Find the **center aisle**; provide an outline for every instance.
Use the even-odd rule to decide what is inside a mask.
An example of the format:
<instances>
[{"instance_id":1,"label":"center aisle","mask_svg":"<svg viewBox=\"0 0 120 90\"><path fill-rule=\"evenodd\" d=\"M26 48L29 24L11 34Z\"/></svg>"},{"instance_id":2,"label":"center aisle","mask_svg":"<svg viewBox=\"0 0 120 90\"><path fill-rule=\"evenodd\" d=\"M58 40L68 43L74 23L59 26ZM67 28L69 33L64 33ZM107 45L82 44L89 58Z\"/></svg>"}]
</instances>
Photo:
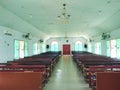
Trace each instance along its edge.
<instances>
[{"instance_id":1,"label":"center aisle","mask_svg":"<svg viewBox=\"0 0 120 90\"><path fill-rule=\"evenodd\" d=\"M62 56L56 66L53 72L51 77L50 78L50 79L46 85L43 89L44 90L91 90L84 80L83 76L80 73L77 68L75 64L72 60L72 57L70 56Z\"/></svg>"}]
</instances>

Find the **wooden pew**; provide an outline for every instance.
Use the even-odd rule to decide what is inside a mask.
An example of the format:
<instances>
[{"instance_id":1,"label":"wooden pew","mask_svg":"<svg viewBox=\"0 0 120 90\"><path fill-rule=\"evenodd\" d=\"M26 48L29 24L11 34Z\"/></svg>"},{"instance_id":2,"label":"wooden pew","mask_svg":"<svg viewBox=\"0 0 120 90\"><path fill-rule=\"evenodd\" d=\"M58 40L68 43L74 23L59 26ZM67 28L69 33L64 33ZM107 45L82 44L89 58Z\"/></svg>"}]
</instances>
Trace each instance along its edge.
<instances>
[{"instance_id":1,"label":"wooden pew","mask_svg":"<svg viewBox=\"0 0 120 90\"><path fill-rule=\"evenodd\" d=\"M42 83L43 75L39 72L0 72L0 90L42 90Z\"/></svg>"},{"instance_id":2,"label":"wooden pew","mask_svg":"<svg viewBox=\"0 0 120 90\"><path fill-rule=\"evenodd\" d=\"M52 66L53 61L50 59L45 59L43 60L38 58L33 59L35 58L32 59L28 60L30 59L19 60L12 63L17 63L19 65L30 65L28 66L35 65L41 65L39 66L44 65L45 66L47 74L47 78L49 78L51 75L53 69Z\"/></svg>"},{"instance_id":3,"label":"wooden pew","mask_svg":"<svg viewBox=\"0 0 120 90\"><path fill-rule=\"evenodd\" d=\"M97 73L96 76L97 80L96 81L96 90L120 90L120 72L100 72L102 73Z\"/></svg>"},{"instance_id":4,"label":"wooden pew","mask_svg":"<svg viewBox=\"0 0 120 90\"><path fill-rule=\"evenodd\" d=\"M105 71L114 72L112 71L116 72L120 72L120 60L116 59L117 58L112 58L104 56L94 54L90 53L81 53L73 52L73 60L76 62L77 66L81 72L82 72L84 76L86 81L90 83L90 86L92 86L92 90L96 90L96 72L107 72ZM95 67L99 67L98 70L94 70L94 74L93 72L90 77L89 72L89 67L91 67L91 66ZM105 68L100 68L100 67L104 67ZM95 79L94 77L95 75Z\"/></svg>"},{"instance_id":5,"label":"wooden pew","mask_svg":"<svg viewBox=\"0 0 120 90\"><path fill-rule=\"evenodd\" d=\"M17 66L23 65L21 66L25 65L23 66L30 66L30 67L34 65L40 66L44 65L46 69L46 71L47 75L46 73L47 77L45 78L49 78L51 74L51 72L52 72L54 68L56 63L58 62L59 58L60 52L48 52L40 54L27 57L13 61L9 61L5 64L8 68L9 65L11 67L12 65L12 69L15 68L15 64Z\"/></svg>"},{"instance_id":6,"label":"wooden pew","mask_svg":"<svg viewBox=\"0 0 120 90\"><path fill-rule=\"evenodd\" d=\"M119 62L117 61L95 61L91 62L86 62L78 66L78 67L81 71L82 72L84 77L85 77L86 82L89 82L89 79L88 81L89 77L89 67L92 66L116 66L114 65L119 66L120 66L120 60Z\"/></svg>"},{"instance_id":7,"label":"wooden pew","mask_svg":"<svg viewBox=\"0 0 120 90\"><path fill-rule=\"evenodd\" d=\"M3 65L5 66L0 66L0 72L41 72L43 75L43 84L44 86L47 81L48 80L47 75L47 71L45 66L43 65Z\"/></svg>"},{"instance_id":8,"label":"wooden pew","mask_svg":"<svg viewBox=\"0 0 120 90\"><path fill-rule=\"evenodd\" d=\"M97 86L96 85L96 73L101 72L120 72L120 66L90 66L89 69L89 86L93 88L91 89L94 90L96 89L92 89Z\"/></svg>"},{"instance_id":9,"label":"wooden pew","mask_svg":"<svg viewBox=\"0 0 120 90\"><path fill-rule=\"evenodd\" d=\"M50 77L52 72L54 68L56 63L58 62L59 58L59 56L60 52L47 52L45 53L44 53L37 55L26 57L22 59L20 59L13 61L8 61L7 65L25 65L23 66L28 65L26 66L30 65L28 66L35 65L41 65L39 66L44 65L46 68L46 82L47 82L49 77Z\"/></svg>"}]
</instances>

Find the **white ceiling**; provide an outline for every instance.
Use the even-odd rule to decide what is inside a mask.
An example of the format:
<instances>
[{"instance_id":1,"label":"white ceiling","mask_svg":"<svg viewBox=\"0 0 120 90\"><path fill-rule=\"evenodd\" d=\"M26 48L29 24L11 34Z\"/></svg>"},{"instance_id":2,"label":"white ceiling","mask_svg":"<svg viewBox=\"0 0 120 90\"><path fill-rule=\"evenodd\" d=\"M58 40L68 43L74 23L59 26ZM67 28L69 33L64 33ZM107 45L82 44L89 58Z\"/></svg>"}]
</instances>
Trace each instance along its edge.
<instances>
[{"instance_id":1,"label":"white ceiling","mask_svg":"<svg viewBox=\"0 0 120 90\"><path fill-rule=\"evenodd\" d=\"M34 36L38 37L39 38L58 37L63 37L66 35L69 37L76 37L83 36L90 37L102 34L104 32L110 32L119 28L120 28L120 0L0 0L0 26L3 26L14 29L24 33L30 33ZM67 13L71 15L70 20L70 22L66 24L62 23L58 20L58 16L61 15L63 6L61 6L65 3L67 6Z\"/></svg>"}]
</instances>

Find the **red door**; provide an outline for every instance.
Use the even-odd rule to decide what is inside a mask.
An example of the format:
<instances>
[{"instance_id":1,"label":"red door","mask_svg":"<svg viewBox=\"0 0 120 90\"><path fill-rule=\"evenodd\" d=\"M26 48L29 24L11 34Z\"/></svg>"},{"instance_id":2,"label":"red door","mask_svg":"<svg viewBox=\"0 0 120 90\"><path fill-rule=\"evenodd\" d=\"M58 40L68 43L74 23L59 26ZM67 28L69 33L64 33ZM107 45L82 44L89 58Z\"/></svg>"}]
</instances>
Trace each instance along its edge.
<instances>
[{"instance_id":1,"label":"red door","mask_svg":"<svg viewBox=\"0 0 120 90\"><path fill-rule=\"evenodd\" d=\"M70 55L70 45L69 44L65 44L64 46L63 44L63 55Z\"/></svg>"}]
</instances>

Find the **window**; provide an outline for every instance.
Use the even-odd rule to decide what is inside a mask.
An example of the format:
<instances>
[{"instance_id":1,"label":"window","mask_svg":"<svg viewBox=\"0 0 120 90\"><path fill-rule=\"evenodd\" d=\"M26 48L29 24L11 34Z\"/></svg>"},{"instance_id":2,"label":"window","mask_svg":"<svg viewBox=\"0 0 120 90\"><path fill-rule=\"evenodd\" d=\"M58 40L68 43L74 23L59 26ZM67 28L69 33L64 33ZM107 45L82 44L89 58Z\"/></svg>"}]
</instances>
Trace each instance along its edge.
<instances>
[{"instance_id":1,"label":"window","mask_svg":"<svg viewBox=\"0 0 120 90\"><path fill-rule=\"evenodd\" d=\"M40 44L38 43L34 43L33 48L33 54L35 55L36 54L40 54Z\"/></svg>"},{"instance_id":2,"label":"window","mask_svg":"<svg viewBox=\"0 0 120 90\"><path fill-rule=\"evenodd\" d=\"M20 41L20 58L24 58L24 41Z\"/></svg>"},{"instance_id":3,"label":"window","mask_svg":"<svg viewBox=\"0 0 120 90\"><path fill-rule=\"evenodd\" d=\"M28 44L29 43L25 42L25 53L24 51L26 57L27 55L28 57Z\"/></svg>"},{"instance_id":4,"label":"window","mask_svg":"<svg viewBox=\"0 0 120 90\"><path fill-rule=\"evenodd\" d=\"M111 48L110 50L111 52L111 57L115 58L117 53L115 52L117 51L116 46L116 40L111 40L110 44Z\"/></svg>"},{"instance_id":5,"label":"window","mask_svg":"<svg viewBox=\"0 0 120 90\"><path fill-rule=\"evenodd\" d=\"M34 43L33 46L33 53L34 55L37 54L37 43Z\"/></svg>"},{"instance_id":6,"label":"window","mask_svg":"<svg viewBox=\"0 0 120 90\"><path fill-rule=\"evenodd\" d=\"M75 44L75 51L82 51L82 42L80 41L76 41Z\"/></svg>"},{"instance_id":7,"label":"window","mask_svg":"<svg viewBox=\"0 0 120 90\"><path fill-rule=\"evenodd\" d=\"M110 41L107 41L107 56L110 56L111 55L110 50Z\"/></svg>"},{"instance_id":8,"label":"window","mask_svg":"<svg viewBox=\"0 0 120 90\"><path fill-rule=\"evenodd\" d=\"M46 45L44 44L42 44L42 52L46 52Z\"/></svg>"},{"instance_id":9,"label":"window","mask_svg":"<svg viewBox=\"0 0 120 90\"><path fill-rule=\"evenodd\" d=\"M57 41L53 41L51 44L51 51L58 51L58 42Z\"/></svg>"},{"instance_id":10,"label":"window","mask_svg":"<svg viewBox=\"0 0 120 90\"><path fill-rule=\"evenodd\" d=\"M88 44L88 52L92 52L92 45L90 44Z\"/></svg>"},{"instance_id":11,"label":"window","mask_svg":"<svg viewBox=\"0 0 120 90\"><path fill-rule=\"evenodd\" d=\"M16 59L19 59L20 57L20 44L18 40L15 40L14 43L14 56L15 54L14 58Z\"/></svg>"},{"instance_id":12,"label":"window","mask_svg":"<svg viewBox=\"0 0 120 90\"><path fill-rule=\"evenodd\" d=\"M40 43L38 43L38 54L40 54Z\"/></svg>"},{"instance_id":13,"label":"window","mask_svg":"<svg viewBox=\"0 0 120 90\"><path fill-rule=\"evenodd\" d=\"M99 42L95 44L95 53L97 54L101 54L101 43Z\"/></svg>"},{"instance_id":14,"label":"window","mask_svg":"<svg viewBox=\"0 0 120 90\"><path fill-rule=\"evenodd\" d=\"M117 58L119 58L120 60L120 39L117 39Z\"/></svg>"},{"instance_id":15,"label":"window","mask_svg":"<svg viewBox=\"0 0 120 90\"><path fill-rule=\"evenodd\" d=\"M28 56L28 46L27 42L16 40L14 42L14 57L15 59L24 58L24 56Z\"/></svg>"}]
</instances>

